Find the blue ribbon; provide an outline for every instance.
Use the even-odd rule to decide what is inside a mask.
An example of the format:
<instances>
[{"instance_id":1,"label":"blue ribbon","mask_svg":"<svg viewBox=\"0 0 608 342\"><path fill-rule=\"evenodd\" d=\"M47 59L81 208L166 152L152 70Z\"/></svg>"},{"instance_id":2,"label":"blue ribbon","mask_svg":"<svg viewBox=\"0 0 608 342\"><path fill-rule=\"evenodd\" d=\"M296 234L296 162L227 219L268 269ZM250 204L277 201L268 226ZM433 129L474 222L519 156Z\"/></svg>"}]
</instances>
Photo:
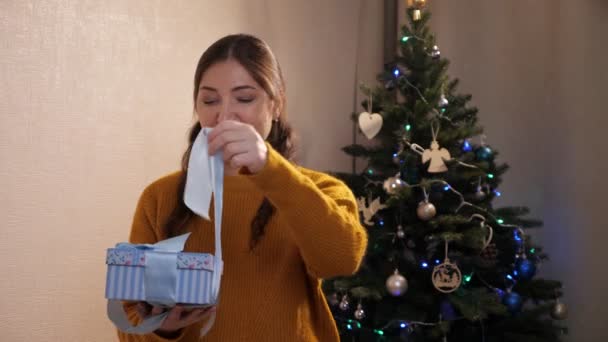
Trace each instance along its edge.
<instances>
[{"instance_id":1,"label":"blue ribbon","mask_svg":"<svg viewBox=\"0 0 608 342\"><path fill-rule=\"evenodd\" d=\"M194 213L208 220L211 196L214 195L215 246L214 267L212 278L211 303L217 305L219 297L219 291L223 266L221 242L221 230L223 199L223 185L224 167L221 151L212 156L208 156L207 135L213 130L209 128L203 128L196 138L191 151L184 196L184 202ZM115 248L136 248L145 250L145 257L144 284L146 301L155 306L173 307L176 303L177 261L177 253L181 252L190 233L171 238L154 244L138 244L120 243ZM127 333L146 334L157 330L162 324L168 315L169 311L147 318L135 327L131 325L124 311L121 301L109 300L107 309L108 315L117 328ZM214 311L205 325L201 328L200 336L205 335L213 326L215 319Z\"/></svg>"}]
</instances>

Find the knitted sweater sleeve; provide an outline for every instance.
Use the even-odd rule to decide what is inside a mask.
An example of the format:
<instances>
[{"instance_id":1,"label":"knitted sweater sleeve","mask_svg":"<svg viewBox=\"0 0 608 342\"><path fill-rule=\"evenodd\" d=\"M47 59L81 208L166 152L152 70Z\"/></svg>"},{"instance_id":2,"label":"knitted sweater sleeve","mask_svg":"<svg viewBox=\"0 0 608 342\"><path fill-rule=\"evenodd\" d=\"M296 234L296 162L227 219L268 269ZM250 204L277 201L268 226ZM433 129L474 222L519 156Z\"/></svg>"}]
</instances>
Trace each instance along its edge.
<instances>
[{"instance_id":1,"label":"knitted sweater sleeve","mask_svg":"<svg viewBox=\"0 0 608 342\"><path fill-rule=\"evenodd\" d=\"M268 158L265 166L259 173L246 176L258 186L271 203L276 207L278 215L287 223L296 244L310 274L315 277L322 278L353 274L359 267L367 247L367 233L360 223L357 205L353 194L344 183L328 175L318 172L304 173L284 158L267 143Z\"/></svg>"}]
</instances>

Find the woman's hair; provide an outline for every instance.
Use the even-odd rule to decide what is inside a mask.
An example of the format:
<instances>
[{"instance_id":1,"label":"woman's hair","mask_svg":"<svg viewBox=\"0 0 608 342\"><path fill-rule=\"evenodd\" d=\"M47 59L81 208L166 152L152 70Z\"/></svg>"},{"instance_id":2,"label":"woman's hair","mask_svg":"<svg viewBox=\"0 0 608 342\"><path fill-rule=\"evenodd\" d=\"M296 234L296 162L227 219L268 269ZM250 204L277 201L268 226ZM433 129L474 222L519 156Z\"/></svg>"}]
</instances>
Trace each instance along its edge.
<instances>
[{"instance_id":1,"label":"woman's hair","mask_svg":"<svg viewBox=\"0 0 608 342\"><path fill-rule=\"evenodd\" d=\"M195 109L197 101L200 83L204 74L213 64L231 59L239 62L265 91L274 103L279 115L277 120L272 122L271 130L267 140L275 150L292 162L295 154L292 129L286 122L286 104L284 80L277 60L267 44L259 38L245 34L226 35L208 48L199 59L194 78L194 89L193 96ZM166 222L164 226L164 232L169 238L183 233L186 222L195 215L185 204L183 199L187 174L187 168L193 143L201 128L198 121L190 128L188 140L190 144L182 156L181 171L178 189L178 203ZM251 223L250 249L253 250L265 233L265 227L276 209L265 197Z\"/></svg>"}]
</instances>

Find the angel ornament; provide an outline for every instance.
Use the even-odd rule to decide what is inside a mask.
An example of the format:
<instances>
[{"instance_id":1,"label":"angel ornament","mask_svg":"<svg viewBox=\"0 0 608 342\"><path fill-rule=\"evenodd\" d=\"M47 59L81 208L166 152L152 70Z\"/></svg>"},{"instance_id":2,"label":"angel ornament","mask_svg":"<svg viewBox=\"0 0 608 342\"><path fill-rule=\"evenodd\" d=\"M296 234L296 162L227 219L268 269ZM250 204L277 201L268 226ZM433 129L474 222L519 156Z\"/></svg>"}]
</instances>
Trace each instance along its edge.
<instances>
[{"instance_id":1,"label":"angel ornament","mask_svg":"<svg viewBox=\"0 0 608 342\"><path fill-rule=\"evenodd\" d=\"M422 158L422 162L425 163L430 160L430 164L428 168L428 172L433 173L440 173L448 171L445 161L451 160L451 155L447 149L439 147L439 143L435 140L433 140L430 148L423 151Z\"/></svg>"},{"instance_id":2,"label":"angel ornament","mask_svg":"<svg viewBox=\"0 0 608 342\"><path fill-rule=\"evenodd\" d=\"M371 202L367 205L365 197L359 197L357 200L358 206L363 215L364 220L364 224L368 226L372 226L375 224L371 220L376 213L380 210L387 208L387 206L381 203L379 198L375 198L372 202L370 198L367 202Z\"/></svg>"},{"instance_id":3,"label":"angel ornament","mask_svg":"<svg viewBox=\"0 0 608 342\"><path fill-rule=\"evenodd\" d=\"M431 126L432 133L433 139L430 149L423 149L420 145L414 144L411 145L411 148L422 156L422 162L426 163L430 161L430 164L428 168L428 172L433 173L440 173L448 171L448 169L445 162L450 160L451 156L448 150L444 148L440 148L438 141L437 143L438 128L436 131L432 125Z\"/></svg>"}]
</instances>

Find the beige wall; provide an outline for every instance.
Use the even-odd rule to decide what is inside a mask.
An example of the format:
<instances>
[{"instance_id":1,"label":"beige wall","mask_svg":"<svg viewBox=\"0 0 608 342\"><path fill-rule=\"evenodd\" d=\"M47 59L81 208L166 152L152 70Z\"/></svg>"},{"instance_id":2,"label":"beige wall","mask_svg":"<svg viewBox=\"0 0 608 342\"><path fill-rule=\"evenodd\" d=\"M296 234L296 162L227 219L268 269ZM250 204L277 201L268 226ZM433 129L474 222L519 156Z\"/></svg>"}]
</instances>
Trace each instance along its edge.
<instances>
[{"instance_id":1,"label":"beige wall","mask_svg":"<svg viewBox=\"0 0 608 342\"><path fill-rule=\"evenodd\" d=\"M512 168L504 177L503 192L499 205L528 205L535 215L545 221L545 227L535 234L551 256L551 260L543 265L541 275L563 280L567 294L565 300L570 309L570 341L602 342L608 340L605 324L608 308L604 285L608 280L604 262L608 233L605 222L606 205L603 200L608 190L608 161L601 153L608 145L605 140L608 118L606 97L608 78L606 35L608 31L608 1L602 0L567 1L544 0L540 1L434 0L429 2L434 15L432 23L442 55L451 60L450 74L461 79L461 90L473 94L473 103L479 107L481 124L485 126L489 142L501 152L500 160L508 162Z\"/></svg>"},{"instance_id":2,"label":"beige wall","mask_svg":"<svg viewBox=\"0 0 608 342\"><path fill-rule=\"evenodd\" d=\"M105 317L104 284L105 278L104 249L126 239L136 201L143 187L155 178L176 169L185 145L186 130L191 120L191 84L196 61L206 46L227 33L250 32L259 35L270 43L281 61L287 80L290 118L302 137L302 164L323 170L348 169L350 162L338 149L351 141L350 113L353 109L353 93L356 52L359 51L359 74L370 81L381 63L381 7L377 2L365 1L365 21L358 24L361 1L344 0L282 1L147 1L29 1L0 1L0 158L1 162L0 195L0 297L2 341L108 341L114 339L114 329Z\"/></svg>"}]
</instances>

